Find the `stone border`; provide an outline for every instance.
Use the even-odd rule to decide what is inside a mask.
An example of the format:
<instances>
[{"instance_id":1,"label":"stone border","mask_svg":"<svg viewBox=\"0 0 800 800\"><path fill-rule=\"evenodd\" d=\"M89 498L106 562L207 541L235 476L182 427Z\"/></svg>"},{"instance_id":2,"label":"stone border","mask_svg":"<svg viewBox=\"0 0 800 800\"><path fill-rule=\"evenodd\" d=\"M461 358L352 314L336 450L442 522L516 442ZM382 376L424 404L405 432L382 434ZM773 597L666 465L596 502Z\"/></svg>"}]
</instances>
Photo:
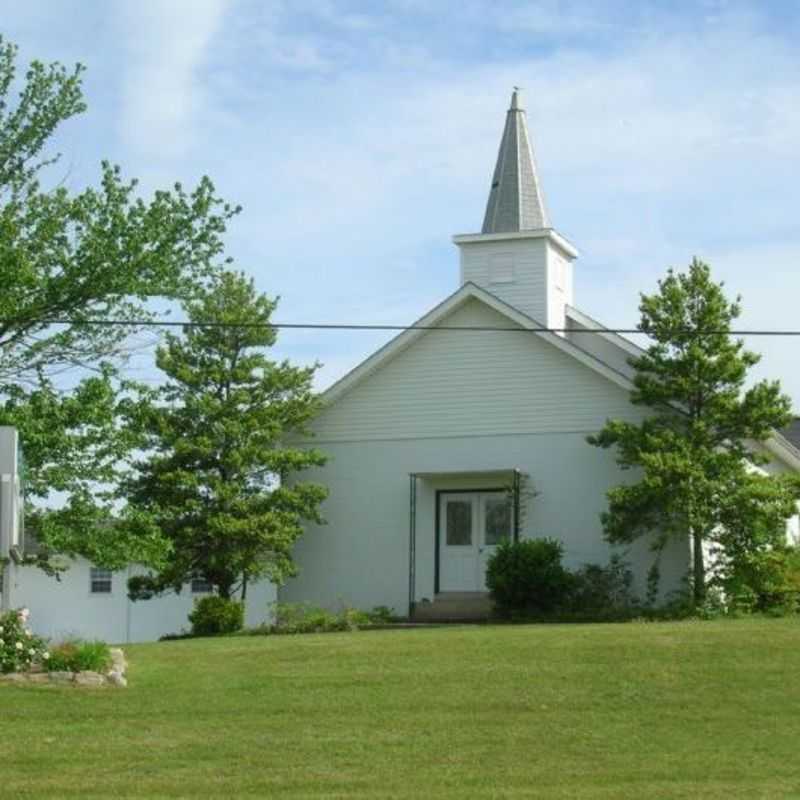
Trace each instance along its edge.
<instances>
[{"instance_id":1,"label":"stone border","mask_svg":"<svg viewBox=\"0 0 800 800\"><path fill-rule=\"evenodd\" d=\"M51 672L39 671L24 673L16 673L0 674L0 682L5 682L21 684L41 684L72 685L88 687L96 687L110 685L121 687L127 687L127 663L122 648L110 648L112 663L111 668L104 674L92 671L81 671L76 673L65 671L55 671Z\"/></svg>"}]
</instances>

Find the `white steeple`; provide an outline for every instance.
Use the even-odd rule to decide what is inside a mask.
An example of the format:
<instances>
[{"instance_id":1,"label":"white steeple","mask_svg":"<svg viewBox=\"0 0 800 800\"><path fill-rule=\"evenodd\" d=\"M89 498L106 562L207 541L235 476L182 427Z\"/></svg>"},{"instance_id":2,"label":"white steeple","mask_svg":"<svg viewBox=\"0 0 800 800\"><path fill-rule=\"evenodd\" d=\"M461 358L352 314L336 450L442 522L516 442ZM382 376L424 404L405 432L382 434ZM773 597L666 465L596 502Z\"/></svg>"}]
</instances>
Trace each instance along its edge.
<instances>
[{"instance_id":1,"label":"white steeple","mask_svg":"<svg viewBox=\"0 0 800 800\"><path fill-rule=\"evenodd\" d=\"M461 251L461 283L474 282L543 325L552 328L565 328L565 306L572 303L572 262L578 251L551 227L538 177L520 91L515 87L507 113L492 181L481 233L454 236L454 241Z\"/></svg>"}]
</instances>

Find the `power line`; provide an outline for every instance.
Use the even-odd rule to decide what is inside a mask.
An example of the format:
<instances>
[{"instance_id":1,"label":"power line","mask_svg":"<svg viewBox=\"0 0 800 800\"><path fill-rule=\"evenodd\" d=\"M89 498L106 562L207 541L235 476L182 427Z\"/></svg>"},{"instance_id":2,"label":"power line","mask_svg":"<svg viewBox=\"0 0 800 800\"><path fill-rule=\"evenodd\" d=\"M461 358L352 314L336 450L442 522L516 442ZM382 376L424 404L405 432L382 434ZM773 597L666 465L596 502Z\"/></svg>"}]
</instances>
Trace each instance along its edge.
<instances>
[{"instance_id":1,"label":"power line","mask_svg":"<svg viewBox=\"0 0 800 800\"><path fill-rule=\"evenodd\" d=\"M395 331L399 332L415 330L434 331L529 333L649 335L646 331L636 328L574 328L479 326L367 324L363 323L300 323L272 322L237 323L123 319L53 319L41 321L49 325L85 325L103 327L127 327L201 328L316 330L371 331ZM726 335L739 336L779 336L800 337L800 330L775 330L763 329L741 330L706 330L674 329L675 334L688 334L700 336ZM0 320L0 324L13 324L13 320Z\"/></svg>"}]
</instances>

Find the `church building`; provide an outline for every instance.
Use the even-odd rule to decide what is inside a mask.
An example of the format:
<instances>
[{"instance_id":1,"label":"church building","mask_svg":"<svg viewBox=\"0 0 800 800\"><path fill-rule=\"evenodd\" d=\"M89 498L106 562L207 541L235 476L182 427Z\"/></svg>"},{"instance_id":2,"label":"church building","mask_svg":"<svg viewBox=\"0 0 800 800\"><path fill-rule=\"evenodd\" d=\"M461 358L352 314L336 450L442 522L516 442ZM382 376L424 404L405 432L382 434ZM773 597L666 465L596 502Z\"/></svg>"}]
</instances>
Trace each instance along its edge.
<instances>
[{"instance_id":1,"label":"church building","mask_svg":"<svg viewBox=\"0 0 800 800\"><path fill-rule=\"evenodd\" d=\"M632 372L627 360L641 352L635 344L606 329L593 316L576 307L574 283L578 249L556 230L547 212L520 93L515 90L508 108L481 232L453 236L460 257L460 286L437 306L328 389L323 395L324 409L313 424L314 444L329 455L329 463L312 477L330 488L330 496L322 510L328 524L310 527L295 549L300 574L279 590L279 600L360 607L389 606L398 614L424 619L479 615L488 608L485 580L487 561L503 539L550 537L562 541L567 567L607 563L615 551L630 564L640 596L656 555L646 538L624 549L612 549L603 537L600 516L606 505L606 491L632 476L619 470L612 453L586 443L611 418L639 421L646 412L629 401ZM681 588L691 560L688 545L674 541L659 556L662 598ZM767 444L775 471L800 469L800 450L778 432Z\"/></svg>"},{"instance_id":2,"label":"church building","mask_svg":"<svg viewBox=\"0 0 800 800\"><path fill-rule=\"evenodd\" d=\"M328 464L307 475L330 489L322 510L327 524L310 526L294 548L299 574L281 588L263 580L249 589L245 624L262 624L273 600L365 609L386 605L398 615L420 620L479 617L491 610L485 584L487 562L501 541L548 537L562 542L566 567L606 563L615 552L629 564L642 597L648 572L658 556L661 599L682 588L692 557L687 543L673 541L658 555L645 537L629 547L613 549L604 539L600 516L607 506L606 491L634 475L620 471L613 454L586 443L610 418L639 422L647 411L630 403L632 371L627 361L642 352L635 344L609 330L575 304L574 275L579 250L554 228L547 212L519 91L514 93L507 114L481 232L454 236L460 259L460 285L438 305L324 392L322 411L312 424L313 444L329 456ZM211 590L202 580L151 601L132 603L127 596L127 580L142 568L111 572L77 558L58 582L25 562L20 473L20 444L15 430L0 427L0 608L30 607L36 633L57 637L72 634L115 642L144 641L185 628L193 600ZM800 470L800 425L796 424L761 445L773 459L764 469L776 473ZM798 517L788 522L790 539L798 541Z\"/></svg>"}]
</instances>

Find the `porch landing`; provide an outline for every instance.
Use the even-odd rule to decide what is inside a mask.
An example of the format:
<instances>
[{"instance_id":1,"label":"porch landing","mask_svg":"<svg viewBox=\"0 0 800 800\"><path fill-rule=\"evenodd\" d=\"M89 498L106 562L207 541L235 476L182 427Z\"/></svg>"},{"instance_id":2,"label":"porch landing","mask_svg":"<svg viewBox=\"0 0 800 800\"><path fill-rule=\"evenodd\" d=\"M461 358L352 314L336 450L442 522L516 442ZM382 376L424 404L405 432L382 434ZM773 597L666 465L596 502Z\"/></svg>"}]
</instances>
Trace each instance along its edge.
<instances>
[{"instance_id":1,"label":"porch landing","mask_svg":"<svg viewBox=\"0 0 800 800\"><path fill-rule=\"evenodd\" d=\"M433 602L419 602L415 605L412 620L416 622L481 621L490 618L493 605L487 592L441 592L435 595Z\"/></svg>"}]
</instances>

